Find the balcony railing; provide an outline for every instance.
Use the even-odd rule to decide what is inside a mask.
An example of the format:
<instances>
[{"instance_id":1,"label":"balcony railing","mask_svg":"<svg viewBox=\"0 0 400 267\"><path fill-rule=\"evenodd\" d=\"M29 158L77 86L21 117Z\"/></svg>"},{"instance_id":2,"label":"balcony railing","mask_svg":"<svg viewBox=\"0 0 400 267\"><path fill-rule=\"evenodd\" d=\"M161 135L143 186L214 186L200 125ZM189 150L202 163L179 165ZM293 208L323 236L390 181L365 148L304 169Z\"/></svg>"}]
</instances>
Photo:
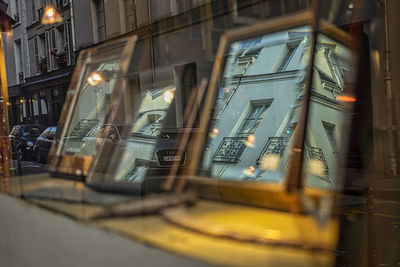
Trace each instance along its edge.
<instances>
[{"instance_id":1,"label":"balcony railing","mask_svg":"<svg viewBox=\"0 0 400 267\"><path fill-rule=\"evenodd\" d=\"M20 16L19 12L17 13L15 13L14 16L15 23L19 23L20 21Z\"/></svg>"},{"instance_id":2,"label":"balcony railing","mask_svg":"<svg viewBox=\"0 0 400 267\"><path fill-rule=\"evenodd\" d=\"M246 141L247 137L224 137L224 138L220 145L216 151L213 157L213 161L232 163L234 163L238 162L245 148L245 146L244 142Z\"/></svg>"},{"instance_id":3,"label":"balcony railing","mask_svg":"<svg viewBox=\"0 0 400 267\"><path fill-rule=\"evenodd\" d=\"M276 154L282 156L283 153L288 139L284 137L269 137L268 140L261 153L257 160L257 163L266 155Z\"/></svg>"},{"instance_id":4,"label":"balcony railing","mask_svg":"<svg viewBox=\"0 0 400 267\"><path fill-rule=\"evenodd\" d=\"M323 163L325 170L325 174L328 174L329 172L329 168L326 160L324 156L324 154L321 148L315 147L308 147L307 149L310 159L317 160Z\"/></svg>"},{"instance_id":5,"label":"balcony railing","mask_svg":"<svg viewBox=\"0 0 400 267\"><path fill-rule=\"evenodd\" d=\"M19 72L18 75L19 81L20 83L24 83L24 72Z\"/></svg>"}]
</instances>

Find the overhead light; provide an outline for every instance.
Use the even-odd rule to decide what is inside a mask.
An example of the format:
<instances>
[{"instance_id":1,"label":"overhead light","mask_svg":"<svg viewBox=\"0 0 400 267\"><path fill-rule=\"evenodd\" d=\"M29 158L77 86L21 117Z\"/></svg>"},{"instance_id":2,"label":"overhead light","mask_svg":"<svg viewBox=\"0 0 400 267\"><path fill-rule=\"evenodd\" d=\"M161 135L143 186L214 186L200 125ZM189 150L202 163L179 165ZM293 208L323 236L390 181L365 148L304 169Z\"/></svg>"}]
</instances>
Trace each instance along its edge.
<instances>
[{"instance_id":1,"label":"overhead light","mask_svg":"<svg viewBox=\"0 0 400 267\"><path fill-rule=\"evenodd\" d=\"M43 24L52 24L63 21L62 16L57 12L55 8L51 6L47 6L44 11L41 22Z\"/></svg>"}]
</instances>

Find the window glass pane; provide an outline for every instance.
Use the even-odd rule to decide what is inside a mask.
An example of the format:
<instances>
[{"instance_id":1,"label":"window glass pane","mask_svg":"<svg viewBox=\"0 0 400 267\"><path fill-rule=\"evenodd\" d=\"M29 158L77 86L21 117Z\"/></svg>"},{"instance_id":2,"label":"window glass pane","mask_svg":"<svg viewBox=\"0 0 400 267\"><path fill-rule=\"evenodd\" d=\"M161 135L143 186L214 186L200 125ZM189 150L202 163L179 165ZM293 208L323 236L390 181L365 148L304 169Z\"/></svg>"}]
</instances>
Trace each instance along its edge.
<instances>
[{"instance_id":1,"label":"window glass pane","mask_svg":"<svg viewBox=\"0 0 400 267\"><path fill-rule=\"evenodd\" d=\"M71 154L81 154L81 142L93 127L103 124L106 114L106 108L109 103L112 90L118 73L117 72L119 68L119 60L115 59L112 59L107 61L89 64L83 73L83 79L80 86L82 88L78 100L77 108L75 109L70 130L67 136L69 136L64 147L66 153ZM86 148L84 154L92 154L94 148L93 146L91 150Z\"/></svg>"},{"instance_id":2,"label":"window glass pane","mask_svg":"<svg viewBox=\"0 0 400 267\"><path fill-rule=\"evenodd\" d=\"M216 113L213 115L208 144L203 160L202 173L217 179L241 181L276 182L281 181L289 159L293 133L295 129L297 114L301 105L301 97L303 93L305 73L308 63L310 43L310 27L300 27L255 38L232 43L225 64L225 68L216 105ZM243 55L252 56L243 68ZM284 67L280 70L275 67L282 63L282 53L285 58ZM286 51L289 44L297 43L296 48ZM291 65L291 71L282 72L285 67Z\"/></svg>"}]
</instances>

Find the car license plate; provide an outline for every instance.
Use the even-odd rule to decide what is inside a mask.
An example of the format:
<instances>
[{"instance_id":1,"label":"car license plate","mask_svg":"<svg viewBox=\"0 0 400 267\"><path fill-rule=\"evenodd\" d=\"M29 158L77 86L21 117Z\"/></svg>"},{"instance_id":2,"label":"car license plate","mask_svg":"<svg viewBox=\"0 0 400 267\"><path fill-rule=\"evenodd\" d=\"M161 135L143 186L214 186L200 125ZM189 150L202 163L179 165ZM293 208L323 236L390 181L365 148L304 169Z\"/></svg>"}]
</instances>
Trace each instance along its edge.
<instances>
[{"instance_id":1,"label":"car license plate","mask_svg":"<svg viewBox=\"0 0 400 267\"><path fill-rule=\"evenodd\" d=\"M170 162L173 161L180 161L181 157L179 156L165 156L163 157L164 161Z\"/></svg>"}]
</instances>

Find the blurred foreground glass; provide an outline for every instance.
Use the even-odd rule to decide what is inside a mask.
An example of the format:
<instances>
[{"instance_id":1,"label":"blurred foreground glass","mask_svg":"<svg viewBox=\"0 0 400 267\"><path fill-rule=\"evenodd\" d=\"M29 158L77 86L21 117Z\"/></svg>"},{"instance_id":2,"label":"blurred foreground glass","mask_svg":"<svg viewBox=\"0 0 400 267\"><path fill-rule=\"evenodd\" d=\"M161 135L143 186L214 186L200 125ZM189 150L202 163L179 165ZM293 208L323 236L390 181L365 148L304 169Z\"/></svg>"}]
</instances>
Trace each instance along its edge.
<instances>
[{"instance_id":1,"label":"blurred foreground glass","mask_svg":"<svg viewBox=\"0 0 400 267\"><path fill-rule=\"evenodd\" d=\"M136 40L136 37L132 37L115 41L84 50L80 53L77 64L70 85L62 116L59 123L62 127L61 135L59 138L59 142L52 155L52 161L49 167L50 171L73 175L77 176L86 175L94 153L95 145L98 142L113 142L118 136L116 128L113 134L109 126L104 124L106 116L112 111L112 106L125 86L126 73L128 68Z\"/></svg>"},{"instance_id":2,"label":"blurred foreground glass","mask_svg":"<svg viewBox=\"0 0 400 267\"><path fill-rule=\"evenodd\" d=\"M133 55L135 59L128 73L129 82L122 95L129 96L119 100L116 115L108 118L107 125L111 125L116 129L120 129L118 138L112 142L103 142L98 145L97 153L87 179L88 184L110 190L115 187L124 190L134 190L143 180L145 175L152 176L165 177L169 172L172 165L177 164L184 167L187 163L186 152L179 153L179 137L183 132L190 131L187 127L187 118L184 113L187 106L192 106L199 101L195 96L197 91L197 70L196 63L190 62L173 65L156 66L153 70L147 68L149 59L144 56L147 46L138 44ZM159 80L146 79L146 75L154 71L155 77L163 77ZM118 118L122 116L126 117L125 121Z\"/></svg>"},{"instance_id":3,"label":"blurred foreground glass","mask_svg":"<svg viewBox=\"0 0 400 267\"><path fill-rule=\"evenodd\" d=\"M345 84L346 76L350 71L350 61L352 57L351 50L340 41L335 40L325 34L318 34L317 45L315 55L314 72L312 84L307 131L304 147L304 164L305 182L308 186L321 188L332 189L336 187L336 178L338 167L338 160L342 153L340 150L342 142L346 136L344 132L345 118L345 109L350 105L357 100L350 95L345 95Z\"/></svg>"}]
</instances>

